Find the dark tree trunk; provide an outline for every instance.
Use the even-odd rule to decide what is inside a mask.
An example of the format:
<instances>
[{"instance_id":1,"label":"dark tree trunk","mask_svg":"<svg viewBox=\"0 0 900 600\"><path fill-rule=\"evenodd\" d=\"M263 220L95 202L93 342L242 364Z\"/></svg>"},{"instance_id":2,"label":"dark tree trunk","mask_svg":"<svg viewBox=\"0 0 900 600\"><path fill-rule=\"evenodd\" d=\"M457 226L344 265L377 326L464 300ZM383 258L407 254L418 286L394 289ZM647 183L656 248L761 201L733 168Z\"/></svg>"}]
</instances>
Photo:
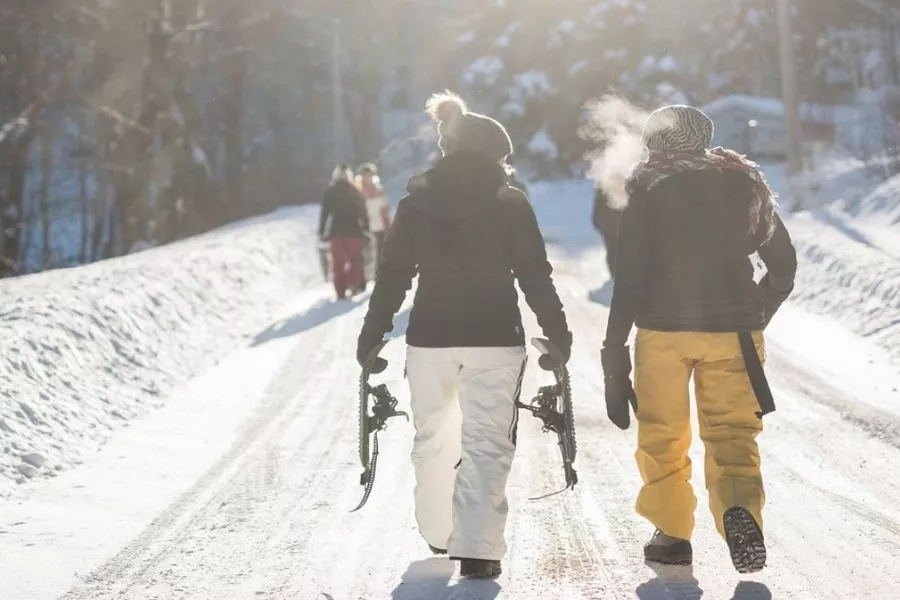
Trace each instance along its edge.
<instances>
[{"instance_id":1,"label":"dark tree trunk","mask_svg":"<svg viewBox=\"0 0 900 600\"><path fill-rule=\"evenodd\" d=\"M42 269L52 268L51 220L50 207L50 191L53 165L52 154L53 133L50 123L45 123L41 133L41 172L40 195L40 208L42 235Z\"/></svg>"},{"instance_id":2,"label":"dark tree trunk","mask_svg":"<svg viewBox=\"0 0 900 600\"><path fill-rule=\"evenodd\" d=\"M243 90L247 66L241 22L244 11L241 0L235 0L226 15L225 38L226 50L229 54L226 63L226 90L223 107L225 126L225 199L228 214L223 216L228 219L240 217L242 213L243 179Z\"/></svg>"},{"instance_id":3,"label":"dark tree trunk","mask_svg":"<svg viewBox=\"0 0 900 600\"><path fill-rule=\"evenodd\" d=\"M170 33L163 23L165 0L149 0L146 42L147 46L147 57L142 75L139 112L136 127L129 128L122 145L124 149L122 169L117 177L115 197L114 224L110 231L113 253L126 253L138 239L149 217L148 194L153 162L153 145L159 113L163 110L166 93L164 89L168 58L167 51Z\"/></svg>"}]
</instances>

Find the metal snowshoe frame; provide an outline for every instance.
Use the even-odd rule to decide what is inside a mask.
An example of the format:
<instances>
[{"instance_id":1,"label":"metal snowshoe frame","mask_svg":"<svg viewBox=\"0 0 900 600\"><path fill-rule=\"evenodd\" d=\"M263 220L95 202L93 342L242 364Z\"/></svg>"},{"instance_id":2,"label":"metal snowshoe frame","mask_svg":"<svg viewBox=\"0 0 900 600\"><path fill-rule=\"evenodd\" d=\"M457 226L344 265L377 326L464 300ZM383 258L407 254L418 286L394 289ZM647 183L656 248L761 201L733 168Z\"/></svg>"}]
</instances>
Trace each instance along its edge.
<instances>
[{"instance_id":1,"label":"metal snowshoe frame","mask_svg":"<svg viewBox=\"0 0 900 600\"><path fill-rule=\"evenodd\" d=\"M576 456L577 447L571 398L571 389L568 372L561 351L546 338L532 338L532 345L545 355L549 355L557 365L552 371L555 378L555 384L541 387L529 406L517 400L517 406L530 412L543 423L542 431L556 433L563 463L566 487L558 491L528 499L537 500L549 497L574 488L578 481L577 473L573 466Z\"/></svg>"},{"instance_id":2,"label":"metal snowshoe frame","mask_svg":"<svg viewBox=\"0 0 900 600\"><path fill-rule=\"evenodd\" d=\"M360 485L364 486L364 494L359 504L351 512L359 511L366 503L374 486L378 453L378 432L385 429L389 418L402 416L409 420L407 412L395 410L399 400L392 396L384 383L372 387L368 381L373 366L381 351L389 340L384 340L369 353L364 363L359 383L359 456L363 471L360 477ZM369 396L375 398L369 414ZM372 434L371 453L369 439Z\"/></svg>"}]
</instances>

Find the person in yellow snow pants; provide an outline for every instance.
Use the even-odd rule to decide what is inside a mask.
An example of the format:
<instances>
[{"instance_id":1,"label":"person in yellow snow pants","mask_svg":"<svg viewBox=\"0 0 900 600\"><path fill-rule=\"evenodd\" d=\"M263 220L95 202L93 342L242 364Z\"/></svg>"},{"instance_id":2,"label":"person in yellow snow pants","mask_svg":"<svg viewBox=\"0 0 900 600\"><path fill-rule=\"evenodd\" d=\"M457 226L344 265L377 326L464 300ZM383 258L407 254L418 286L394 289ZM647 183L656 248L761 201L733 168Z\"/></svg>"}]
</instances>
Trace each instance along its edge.
<instances>
[{"instance_id":1,"label":"person in yellow snow pants","mask_svg":"<svg viewBox=\"0 0 900 600\"><path fill-rule=\"evenodd\" d=\"M644 484L637 500L637 512L672 537L689 540L693 531L696 499L690 482L692 467L688 453L692 437L690 418L689 381L694 380L700 436L705 448L705 476L710 506L718 531L725 537L723 515L728 508L738 506L747 508L761 529L764 494L756 437L763 429L762 420L756 416L759 404L748 379L736 334L727 333L663 332L639 328L635 346L635 392L640 401L636 413L638 424L638 449L635 455ZM754 332L754 340L762 361L763 347L762 332Z\"/></svg>"},{"instance_id":2,"label":"person in yellow snow pants","mask_svg":"<svg viewBox=\"0 0 900 600\"><path fill-rule=\"evenodd\" d=\"M622 430L630 426L630 406L638 423L638 446L635 457L643 482L635 509L657 529L644 548L644 559L667 564L691 564L696 498L691 484L692 466L688 453L692 438L689 385L693 379L701 440L705 448L705 479L716 528L727 543L734 566L739 572L761 571L766 562L762 512L765 497L756 438L763 428L762 416L774 409L762 366L765 361L763 329L793 289L797 256L785 226L774 210L774 196L758 166L732 151L710 147L714 123L698 109L679 105L662 108L650 115L641 135L646 157L636 165L626 186L628 200L619 227L614 289L602 357L608 418ZM757 252L767 269L758 283L749 256ZM635 324L634 388L631 381L632 361L627 341Z\"/></svg>"}]
</instances>

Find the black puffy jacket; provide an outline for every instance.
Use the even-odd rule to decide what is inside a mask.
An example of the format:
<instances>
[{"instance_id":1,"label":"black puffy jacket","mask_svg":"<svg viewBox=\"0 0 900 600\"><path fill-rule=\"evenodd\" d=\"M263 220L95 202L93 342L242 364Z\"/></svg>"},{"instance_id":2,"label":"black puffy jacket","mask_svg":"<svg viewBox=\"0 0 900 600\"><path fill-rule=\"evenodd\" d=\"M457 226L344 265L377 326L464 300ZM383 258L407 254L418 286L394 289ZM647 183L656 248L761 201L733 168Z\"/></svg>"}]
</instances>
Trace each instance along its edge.
<instances>
[{"instance_id":1,"label":"black puffy jacket","mask_svg":"<svg viewBox=\"0 0 900 600\"><path fill-rule=\"evenodd\" d=\"M364 237L369 228L369 220L364 197L360 191L351 183L345 180L339 180L330 186L325 194L321 208L319 227L319 237Z\"/></svg>"},{"instance_id":2,"label":"black puffy jacket","mask_svg":"<svg viewBox=\"0 0 900 600\"><path fill-rule=\"evenodd\" d=\"M388 234L362 334L378 339L392 329L392 321L416 275L420 277L407 332L407 343L421 347L499 347L524 345L525 341L515 283L519 284L546 337L564 348L572 343L563 308L553 283L545 246L533 209L523 193L507 185L504 168L476 153L459 152L440 159L432 169L409 180L407 196L400 201L392 228Z\"/></svg>"},{"instance_id":3,"label":"black puffy jacket","mask_svg":"<svg viewBox=\"0 0 900 600\"><path fill-rule=\"evenodd\" d=\"M762 330L792 290L797 266L796 253L787 230L778 215L774 215L776 228L773 236L766 244L748 234L748 212L753 193L751 177L736 171L696 170L671 175L651 190L632 188L619 228L615 284L608 322L606 345L625 344L632 326L659 331L737 332ZM750 255L757 251L768 272L760 283L756 284Z\"/></svg>"}]
</instances>

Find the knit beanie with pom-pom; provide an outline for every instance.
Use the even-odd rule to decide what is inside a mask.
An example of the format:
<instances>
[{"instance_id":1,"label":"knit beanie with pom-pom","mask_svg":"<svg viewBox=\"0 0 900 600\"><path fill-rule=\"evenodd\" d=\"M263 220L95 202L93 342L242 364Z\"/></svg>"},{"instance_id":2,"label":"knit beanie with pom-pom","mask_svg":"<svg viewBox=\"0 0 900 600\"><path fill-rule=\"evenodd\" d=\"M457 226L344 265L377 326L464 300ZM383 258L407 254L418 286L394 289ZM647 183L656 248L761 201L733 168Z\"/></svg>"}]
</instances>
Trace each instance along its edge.
<instances>
[{"instance_id":1,"label":"knit beanie with pom-pom","mask_svg":"<svg viewBox=\"0 0 900 600\"><path fill-rule=\"evenodd\" d=\"M500 123L489 117L468 110L464 101L457 94L447 91L432 96L426 104L426 111L438 124L439 146L445 156L460 151L472 151L480 153L495 161L502 161L513 152L512 144L506 130Z\"/></svg>"}]
</instances>

